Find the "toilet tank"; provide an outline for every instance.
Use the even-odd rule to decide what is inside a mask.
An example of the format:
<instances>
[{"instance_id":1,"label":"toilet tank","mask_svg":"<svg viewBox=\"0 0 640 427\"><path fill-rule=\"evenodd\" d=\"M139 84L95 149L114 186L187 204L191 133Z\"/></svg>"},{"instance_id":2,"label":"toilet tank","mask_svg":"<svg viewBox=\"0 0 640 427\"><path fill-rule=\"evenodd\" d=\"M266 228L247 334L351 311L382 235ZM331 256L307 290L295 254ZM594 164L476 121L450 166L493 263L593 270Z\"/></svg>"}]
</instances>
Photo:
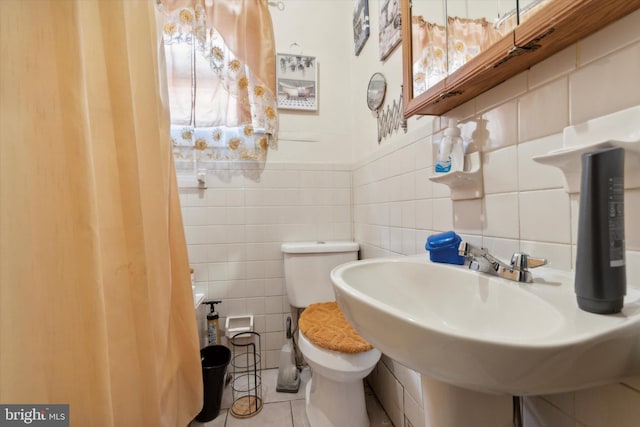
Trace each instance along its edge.
<instances>
[{"instance_id":1,"label":"toilet tank","mask_svg":"<svg viewBox=\"0 0 640 427\"><path fill-rule=\"evenodd\" d=\"M346 262L357 260L359 247L358 243L345 241L332 241L320 242L306 242L284 243L280 246L284 256L284 275L287 294L290 305L301 308L317 302L336 301L329 272L335 267Z\"/></svg>"}]
</instances>

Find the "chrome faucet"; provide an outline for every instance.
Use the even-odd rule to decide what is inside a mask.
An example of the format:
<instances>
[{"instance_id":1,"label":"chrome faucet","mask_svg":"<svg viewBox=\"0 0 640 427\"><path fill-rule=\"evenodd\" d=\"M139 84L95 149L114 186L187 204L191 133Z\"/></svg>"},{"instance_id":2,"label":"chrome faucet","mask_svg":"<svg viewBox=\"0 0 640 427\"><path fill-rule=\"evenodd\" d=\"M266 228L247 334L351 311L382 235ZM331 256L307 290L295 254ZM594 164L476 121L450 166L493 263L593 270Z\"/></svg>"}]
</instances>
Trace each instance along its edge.
<instances>
[{"instance_id":1,"label":"chrome faucet","mask_svg":"<svg viewBox=\"0 0 640 427\"><path fill-rule=\"evenodd\" d=\"M529 283L533 281L532 275L528 269L537 267L547 264L547 259L535 258L523 253L517 252L513 254L510 264L507 264L490 254L485 248L478 248L466 242L461 242L458 249L459 255L464 257L470 260L469 268L481 272L488 272L509 280Z\"/></svg>"}]
</instances>

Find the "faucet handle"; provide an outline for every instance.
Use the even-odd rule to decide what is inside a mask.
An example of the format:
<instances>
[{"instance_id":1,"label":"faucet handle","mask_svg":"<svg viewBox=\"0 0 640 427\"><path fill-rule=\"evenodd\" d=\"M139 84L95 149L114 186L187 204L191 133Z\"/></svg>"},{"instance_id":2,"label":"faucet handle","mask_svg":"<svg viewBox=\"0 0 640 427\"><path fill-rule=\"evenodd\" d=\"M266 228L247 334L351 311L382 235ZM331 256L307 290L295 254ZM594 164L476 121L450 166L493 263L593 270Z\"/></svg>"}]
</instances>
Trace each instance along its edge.
<instances>
[{"instance_id":1,"label":"faucet handle","mask_svg":"<svg viewBox=\"0 0 640 427\"><path fill-rule=\"evenodd\" d=\"M471 245L464 241L461 241L458 247L458 252L459 256L467 257L471 256L472 249Z\"/></svg>"},{"instance_id":2,"label":"faucet handle","mask_svg":"<svg viewBox=\"0 0 640 427\"><path fill-rule=\"evenodd\" d=\"M487 253L487 249L480 247L476 247L469 243L462 240L458 247L458 255L466 257L479 257L477 256L484 257Z\"/></svg>"},{"instance_id":3,"label":"faucet handle","mask_svg":"<svg viewBox=\"0 0 640 427\"><path fill-rule=\"evenodd\" d=\"M512 256L511 261L511 267L520 270L526 270L530 268L540 267L547 264L547 260L542 258L538 258L532 257L527 254L519 252L515 252Z\"/></svg>"}]
</instances>

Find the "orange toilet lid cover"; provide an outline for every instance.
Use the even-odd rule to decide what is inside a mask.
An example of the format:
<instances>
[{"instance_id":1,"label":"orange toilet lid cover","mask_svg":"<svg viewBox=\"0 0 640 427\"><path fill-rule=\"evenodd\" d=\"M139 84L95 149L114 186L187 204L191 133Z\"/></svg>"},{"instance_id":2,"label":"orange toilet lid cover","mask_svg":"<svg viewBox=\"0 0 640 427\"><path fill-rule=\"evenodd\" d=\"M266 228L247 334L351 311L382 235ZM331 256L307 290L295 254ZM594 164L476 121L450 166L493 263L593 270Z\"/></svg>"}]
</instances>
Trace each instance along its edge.
<instances>
[{"instance_id":1,"label":"orange toilet lid cover","mask_svg":"<svg viewBox=\"0 0 640 427\"><path fill-rule=\"evenodd\" d=\"M311 342L320 347L331 350L340 352L353 354L371 350L374 348L365 339L361 337L349 323L335 301L310 304L303 312L299 319L299 326L301 331Z\"/></svg>"}]
</instances>

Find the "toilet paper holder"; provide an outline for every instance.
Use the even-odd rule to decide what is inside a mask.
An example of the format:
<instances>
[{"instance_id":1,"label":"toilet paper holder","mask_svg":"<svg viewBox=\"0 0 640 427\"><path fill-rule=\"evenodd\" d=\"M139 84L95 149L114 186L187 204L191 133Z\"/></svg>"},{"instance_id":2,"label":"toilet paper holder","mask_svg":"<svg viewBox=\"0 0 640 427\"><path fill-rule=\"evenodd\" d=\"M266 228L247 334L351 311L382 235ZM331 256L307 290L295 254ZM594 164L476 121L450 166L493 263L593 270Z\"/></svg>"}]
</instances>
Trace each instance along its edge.
<instances>
[{"instance_id":1,"label":"toilet paper holder","mask_svg":"<svg viewBox=\"0 0 640 427\"><path fill-rule=\"evenodd\" d=\"M243 315L241 316L227 316L225 324L225 332L227 337L231 338L241 333L248 333L254 331L254 320L253 315ZM243 336L239 336L240 338Z\"/></svg>"}]
</instances>

